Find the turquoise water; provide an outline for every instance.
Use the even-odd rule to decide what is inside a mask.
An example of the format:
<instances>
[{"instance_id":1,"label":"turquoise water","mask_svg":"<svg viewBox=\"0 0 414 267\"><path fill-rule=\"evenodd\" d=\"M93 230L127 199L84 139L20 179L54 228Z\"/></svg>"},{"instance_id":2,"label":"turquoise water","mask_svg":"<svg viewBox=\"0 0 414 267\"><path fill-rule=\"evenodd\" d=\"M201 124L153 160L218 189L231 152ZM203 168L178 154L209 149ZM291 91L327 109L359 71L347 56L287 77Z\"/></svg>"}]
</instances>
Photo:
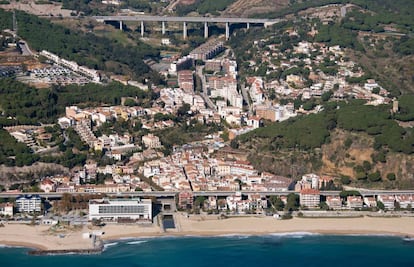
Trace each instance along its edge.
<instances>
[{"instance_id":1,"label":"turquoise water","mask_svg":"<svg viewBox=\"0 0 414 267\"><path fill-rule=\"evenodd\" d=\"M0 248L0 260L1 266L18 266L43 267L54 266L63 267L68 266L75 267L92 266L113 267L118 266L126 267L201 266L229 267L234 266L287 266L291 267L300 266L326 266L345 267L362 266L366 267L397 266L401 267L414 266L414 242L405 242L401 237L379 236L337 236L313 235L302 233L286 235L248 236L196 237L170 237L147 239L123 240L106 244L106 250L101 255L65 255L43 256L28 256L26 248Z\"/></svg>"}]
</instances>

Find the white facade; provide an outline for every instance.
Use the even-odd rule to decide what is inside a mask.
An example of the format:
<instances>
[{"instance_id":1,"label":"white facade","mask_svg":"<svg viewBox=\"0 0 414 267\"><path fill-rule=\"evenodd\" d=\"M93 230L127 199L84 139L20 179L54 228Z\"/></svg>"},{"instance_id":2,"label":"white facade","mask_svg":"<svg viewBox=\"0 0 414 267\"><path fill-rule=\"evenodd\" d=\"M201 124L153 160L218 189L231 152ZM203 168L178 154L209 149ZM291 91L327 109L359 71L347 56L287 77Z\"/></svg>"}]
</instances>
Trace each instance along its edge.
<instances>
[{"instance_id":1,"label":"white facade","mask_svg":"<svg viewBox=\"0 0 414 267\"><path fill-rule=\"evenodd\" d=\"M395 198L394 196L382 195L378 195L377 199L384 204L385 209L393 210L395 207Z\"/></svg>"},{"instance_id":2,"label":"white facade","mask_svg":"<svg viewBox=\"0 0 414 267\"><path fill-rule=\"evenodd\" d=\"M30 212L28 213L35 212L41 212L41 200L40 196L36 195L22 195L17 198L16 201L17 210L20 212Z\"/></svg>"},{"instance_id":3,"label":"white facade","mask_svg":"<svg viewBox=\"0 0 414 267\"><path fill-rule=\"evenodd\" d=\"M0 205L0 215L6 216L13 217L13 205L10 203L3 203L1 204Z\"/></svg>"},{"instance_id":4,"label":"white facade","mask_svg":"<svg viewBox=\"0 0 414 267\"><path fill-rule=\"evenodd\" d=\"M98 219L109 221L116 221L119 219L144 220L152 221L152 204L151 200L147 199L96 199L94 200L90 200L89 205L89 220Z\"/></svg>"}]
</instances>

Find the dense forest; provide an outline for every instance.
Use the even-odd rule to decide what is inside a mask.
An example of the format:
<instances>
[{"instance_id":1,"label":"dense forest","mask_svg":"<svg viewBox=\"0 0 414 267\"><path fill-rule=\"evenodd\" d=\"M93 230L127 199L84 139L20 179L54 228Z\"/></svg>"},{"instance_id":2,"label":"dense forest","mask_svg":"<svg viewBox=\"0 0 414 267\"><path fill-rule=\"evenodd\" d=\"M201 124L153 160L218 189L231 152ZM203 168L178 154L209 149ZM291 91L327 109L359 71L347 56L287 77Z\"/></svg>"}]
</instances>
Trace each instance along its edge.
<instances>
[{"instance_id":1,"label":"dense forest","mask_svg":"<svg viewBox=\"0 0 414 267\"><path fill-rule=\"evenodd\" d=\"M414 153L414 130L411 128L404 128L399 126L395 118L402 118L406 120L412 120L414 117L414 95L406 95L400 97L400 108L401 112L394 115L390 114L390 106L386 105L374 106L362 105L361 101L354 100L349 103L326 103L324 111L313 115L297 117L281 123L275 123L263 128L258 129L245 135L241 136L234 141L233 145L244 143L256 139L262 140L261 145L257 150L263 149L275 151L287 149L296 149L307 151L320 147L327 142L329 142L330 131L337 128L353 132L364 132L374 137L374 148L378 149L382 148L390 151L408 154Z\"/></svg>"},{"instance_id":2,"label":"dense forest","mask_svg":"<svg viewBox=\"0 0 414 267\"><path fill-rule=\"evenodd\" d=\"M0 128L0 165L5 164L9 166L13 166L15 165L19 166L30 165L35 161L39 160L39 156L34 154L33 153L30 148L29 148L23 143L17 142L17 140L13 137L4 129Z\"/></svg>"},{"instance_id":3,"label":"dense forest","mask_svg":"<svg viewBox=\"0 0 414 267\"><path fill-rule=\"evenodd\" d=\"M107 85L89 84L83 86L75 85L63 86L55 85L50 88L39 90L19 82L12 79L0 79L0 107L3 113L0 117L0 126L23 124L52 123L56 121L57 116L64 114L65 107L76 104L81 104L90 106L99 105L119 105L121 102L121 97L136 97L141 105L146 105L158 96L151 91L144 91L138 88L130 86L125 86L119 83L112 83ZM13 119L7 118L12 117Z\"/></svg>"}]
</instances>

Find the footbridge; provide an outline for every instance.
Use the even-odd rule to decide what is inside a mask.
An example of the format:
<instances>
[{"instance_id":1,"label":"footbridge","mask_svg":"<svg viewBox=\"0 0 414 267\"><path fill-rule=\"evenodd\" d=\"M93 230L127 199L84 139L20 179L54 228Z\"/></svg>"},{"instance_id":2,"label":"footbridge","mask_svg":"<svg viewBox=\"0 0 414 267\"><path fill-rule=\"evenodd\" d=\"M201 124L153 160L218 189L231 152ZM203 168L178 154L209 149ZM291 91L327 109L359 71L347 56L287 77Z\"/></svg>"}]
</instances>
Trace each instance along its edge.
<instances>
[{"instance_id":1,"label":"footbridge","mask_svg":"<svg viewBox=\"0 0 414 267\"><path fill-rule=\"evenodd\" d=\"M266 19L244 18L236 18L214 17L187 17L165 16L138 15L134 16L94 16L93 18L99 22L107 22L112 21L119 22L119 26L122 31L123 26L123 22L130 21L135 21L141 23L140 27L141 33L142 38L145 32L144 23L147 22L160 22L162 34L166 33L166 22L183 23L183 38L186 39L187 37L187 23L200 23L204 24L204 37L208 38L209 34L209 30L208 25L212 23L220 23L225 24L226 39L228 39L230 35L230 24L246 24L247 29L249 29L251 24L267 26L277 23L281 21L281 19Z\"/></svg>"}]
</instances>

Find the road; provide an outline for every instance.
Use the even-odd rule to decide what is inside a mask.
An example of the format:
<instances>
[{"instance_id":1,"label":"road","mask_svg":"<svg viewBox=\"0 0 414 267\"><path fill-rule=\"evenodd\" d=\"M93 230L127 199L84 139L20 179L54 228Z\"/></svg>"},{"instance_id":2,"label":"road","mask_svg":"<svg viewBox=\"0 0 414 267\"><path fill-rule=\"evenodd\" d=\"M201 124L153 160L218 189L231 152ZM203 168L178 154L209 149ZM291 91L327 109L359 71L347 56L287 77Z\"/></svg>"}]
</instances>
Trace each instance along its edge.
<instances>
[{"instance_id":1,"label":"road","mask_svg":"<svg viewBox=\"0 0 414 267\"><path fill-rule=\"evenodd\" d=\"M19 46L21 49L23 57L24 56L32 56L33 54L33 53L30 49L26 42L22 40L20 41L19 42Z\"/></svg>"},{"instance_id":2,"label":"road","mask_svg":"<svg viewBox=\"0 0 414 267\"><path fill-rule=\"evenodd\" d=\"M195 22L226 23L241 23L272 24L277 23L281 21L280 19L266 19L244 18L236 18L214 17L189 17L163 16L141 15L137 15L133 16L93 16L94 19L98 21L143 21L160 22L164 21L165 22Z\"/></svg>"},{"instance_id":3,"label":"road","mask_svg":"<svg viewBox=\"0 0 414 267\"><path fill-rule=\"evenodd\" d=\"M294 193L298 194L298 192L292 191L197 191L193 192L194 197L201 196L219 196L223 197L233 195L239 192L244 195L254 194L258 194L268 196L276 195L280 196L284 195L285 196L289 194ZM159 191L145 192L140 191L140 192L109 193L101 193L107 196L114 197L174 197L180 192L176 191ZM414 190L362 190L358 192L360 192L362 196L366 196L389 195L393 196L396 195L414 195ZM43 198L61 198L64 193L50 192L52 193L36 192L31 192L30 194L38 195ZM8 193L2 192L0 194L0 198L14 198L25 193ZM319 193L323 196L335 196L339 195L340 191L322 191ZM76 195L80 195L101 194L96 192L75 192L69 194Z\"/></svg>"},{"instance_id":4,"label":"road","mask_svg":"<svg viewBox=\"0 0 414 267\"><path fill-rule=\"evenodd\" d=\"M240 87L243 98L247 104L249 108L249 114L252 115L253 113L253 108L247 91L245 87L244 83L240 83Z\"/></svg>"},{"instance_id":5,"label":"road","mask_svg":"<svg viewBox=\"0 0 414 267\"><path fill-rule=\"evenodd\" d=\"M196 66L196 76L197 74L200 78L202 82L202 91L200 94L209 108L212 109L217 110L217 108L216 106L207 95L207 83L205 77L205 76L203 73L204 66Z\"/></svg>"}]
</instances>

